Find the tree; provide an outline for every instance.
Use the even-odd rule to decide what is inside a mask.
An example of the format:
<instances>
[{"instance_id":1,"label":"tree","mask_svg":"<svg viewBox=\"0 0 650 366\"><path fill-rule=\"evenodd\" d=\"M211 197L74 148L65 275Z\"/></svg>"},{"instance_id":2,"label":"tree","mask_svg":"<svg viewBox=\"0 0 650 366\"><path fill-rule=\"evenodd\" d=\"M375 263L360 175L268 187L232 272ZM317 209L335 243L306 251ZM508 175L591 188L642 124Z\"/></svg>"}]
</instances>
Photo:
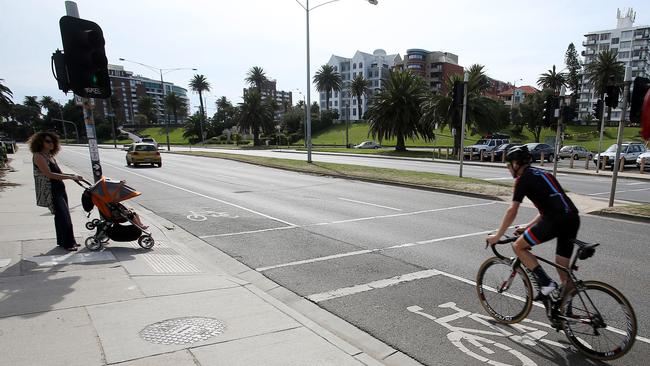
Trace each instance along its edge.
<instances>
[{"instance_id":1,"label":"tree","mask_svg":"<svg viewBox=\"0 0 650 366\"><path fill-rule=\"evenodd\" d=\"M146 123L156 122L157 118L154 108L153 99L148 96L140 96L138 99L138 113L146 119Z\"/></svg>"},{"instance_id":2,"label":"tree","mask_svg":"<svg viewBox=\"0 0 650 366\"><path fill-rule=\"evenodd\" d=\"M245 80L250 86L254 86L261 95L262 93L262 89L264 85L268 80L264 71L262 67L254 66L249 71Z\"/></svg>"},{"instance_id":3,"label":"tree","mask_svg":"<svg viewBox=\"0 0 650 366\"><path fill-rule=\"evenodd\" d=\"M47 113L44 118L44 124L45 128L49 129L53 129L57 130L58 123L55 123L55 121L52 121L52 118L60 118L62 106L51 97L49 96L43 96L39 103L41 107L47 110Z\"/></svg>"},{"instance_id":4,"label":"tree","mask_svg":"<svg viewBox=\"0 0 650 366\"><path fill-rule=\"evenodd\" d=\"M384 88L374 97L372 105L368 109L367 114L370 124L368 133L379 140L397 138L395 151L405 151L405 138L414 139L420 137L427 141L435 137L432 126L422 121L422 111L421 106L427 99L428 90L423 79L407 71L391 71Z\"/></svg>"},{"instance_id":5,"label":"tree","mask_svg":"<svg viewBox=\"0 0 650 366\"><path fill-rule=\"evenodd\" d=\"M585 74L591 84L593 84L597 94L601 100L604 100L604 96L608 85L615 85L620 87L623 83L625 70L624 63L617 60L617 53L610 50L600 52L595 60L585 66ZM608 120L611 121L611 108L608 106Z\"/></svg>"},{"instance_id":6,"label":"tree","mask_svg":"<svg viewBox=\"0 0 650 366\"><path fill-rule=\"evenodd\" d=\"M541 92L527 95L525 101L519 105L522 120L526 127L533 135L536 142L540 142L541 131L544 127L543 117L544 113L544 103L548 96L554 94L554 90L547 89Z\"/></svg>"},{"instance_id":7,"label":"tree","mask_svg":"<svg viewBox=\"0 0 650 366\"><path fill-rule=\"evenodd\" d=\"M202 93L210 90L210 85L205 76L197 74L193 78L190 82L189 86L191 90L199 94L200 104L200 111L203 123L206 121L206 116L203 103Z\"/></svg>"},{"instance_id":8,"label":"tree","mask_svg":"<svg viewBox=\"0 0 650 366\"><path fill-rule=\"evenodd\" d=\"M13 96L12 90L3 84L4 79L0 79L0 118L7 118L10 116L11 106L14 104L12 100Z\"/></svg>"},{"instance_id":9,"label":"tree","mask_svg":"<svg viewBox=\"0 0 650 366\"><path fill-rule=\"evenodd\" d=\"M316 89L320 92L324 92L326 95L326 109L329 110L330 109L329 102L332 90L337 92L341 90L341 77L339 73L335 71L333 66L325 64L321 66L320 70L317 71L312 81L316 84Z\"/></svg>"},{"instance_id":10,"label":"tree","mask_svg":"<svg viewBox=\"0 0 650 366\"><path fill-rule=\"evenodd\" d=\"M567 78L566 74L562 73L557 73L555 65L545 73L541 74L538 80L538 85L544 89L552 89L557 95L560 91L562 86L565 86L567 82Z\"/></svg>"},{"instance_id":11,"label":"tree","mask_svg":"<svg viewBox=\"0 0 650 366\"><path fill-rule=\"evenodd\" d=\"M482 133L488 133L496 131L503 127L508 121L508 110L503 104L483 95L490 87L489 79L485 74L483 65L474 64L468 69L467 98L466 130L471 128ZM454 136L454 153L458 154L460 147L462 106L453 104L453 86L463 82L463 75L451 74L446 81L447 94L437 94L429 95L423 106L423 113L422 118L425 123L431 125L438 125L442 127L448 127L458 132Z\"/></svg>"},{"instance_id":12,"label":"tree","mask_svg":"<svg viewBox=\"0 0 650 366\"><path fill-rule=\"evenodd\" d=\"M23 104L24 105L28 107L34 108L38 110L40 115L40 113L41 105L36 96L25 96Z\"/></svg>"},{"instance_id":13,"label":"tree","mask_svg":"<svg viewBox=\"0 0 650 366\"><path fill-rule=\"evenodd\" d=\"M357 100L357 112L360 120L363 116L362 111L362 96L367 95L370 85L370 81L364 78L362 74L358 74L351 82L349 87L351 95L355 96Z\"/></svg>"},{"instance_id":14,"label":"tree","mask_svg":"<svg viewBox=\"0 0 650 366\"><path fill-rule=\"evenodd\" d=\"M179 114L184 117L186 113L186 108L184 100L173 91L165 96L165 106L167 110L173 114L174 118L175 124L178 124L178 118Z\"/></svg>"},{"instance_id":15,"label":"tree","mask_svg":"<svg viewBox=\"0 0 650 366\"><path fill-rule=\"evenodd\" d=\"M191 144L195 143L201 140L201 129L202 117L199 111L193 115L187 118L185 122L184 127L183 137L189 140Z\"/></svg>"},{"instance_id":16,"label":"tree","mask_svg":"<svg viewBox=\"0 0 650 366\"><path fill-rule=\"evenodd\" d=\"M565 54L565 63L568 70L566 77L566 84L568 88L572 91L572 95L571 104L575 106L577 99L580 86L582 68L578 54L573 43L570 43Z\"/></svg>"},{"instance_id":17,"label":"tree","mask_svg":"<svg viewBox=\"0 0 650 366\"><path fill-rule=\"evenodd\" d=\"M214 136L218 136L222 134L225 129L230 129L238 123L238 109L232 105L232 103L224 96L223 96L217 100L216 103L217 110L212 118L211 131Z\"/></svg>"},{"instance_id":18,"label":"tree","mask_svg":"<svg viewBox=\"0 0 650 366\"><path fill-rule=\"evenodd\" d=\"M240 126L243 128L249 128L252 132L254 141L253 142L254 146L260 146L260 139L259 141L260 130L269 131L269 124L272 131L273 116L273 112L270 105L263 100L260 93L256 90L250 90L244 97L244 102L239 104L240 112L241 110L240 121Z\"/></svg>"}]
</instances>

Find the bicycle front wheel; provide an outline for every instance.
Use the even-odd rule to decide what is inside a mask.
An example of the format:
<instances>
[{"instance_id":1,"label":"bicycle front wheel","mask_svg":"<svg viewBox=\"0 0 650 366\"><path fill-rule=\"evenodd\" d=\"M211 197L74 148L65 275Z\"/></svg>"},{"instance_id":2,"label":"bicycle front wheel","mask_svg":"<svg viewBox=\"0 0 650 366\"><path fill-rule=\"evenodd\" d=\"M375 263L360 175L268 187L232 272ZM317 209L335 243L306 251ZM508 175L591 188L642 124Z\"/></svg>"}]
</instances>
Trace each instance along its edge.
<instances>
[{"instance_id":1,"label":"bicycle front wheel","mask_svg":"<svg viewBox=\"0 0 650 366\"><path fill-rule=\"evenodd\" d=\"M523 270L521 266L517 266L513 269L512 260L493 257L485 261L481 266L477 275L476 287L480 302L484 309L495 319L499 322L509 324L520 322L528 315L532 307L532 286L529 278Z\"/></svg>"},{"instance_id":2,"label":"bicycle front wheel","mask_svg":"<svg viewBox=\"0 0 650 366\"><path fill-rule=\"evenodd\" d=\"M631 349L635 341L637 330L637 324L635 314L631 305L621 293L610 285L596 281L587 281L582 283L581 290L574 289L564 299L562 303L561 312L568 319L563 322L564 331L571 343L581 352L590 358L601 360L611 360L621 357Z\"/></svg>"}]
</instances>

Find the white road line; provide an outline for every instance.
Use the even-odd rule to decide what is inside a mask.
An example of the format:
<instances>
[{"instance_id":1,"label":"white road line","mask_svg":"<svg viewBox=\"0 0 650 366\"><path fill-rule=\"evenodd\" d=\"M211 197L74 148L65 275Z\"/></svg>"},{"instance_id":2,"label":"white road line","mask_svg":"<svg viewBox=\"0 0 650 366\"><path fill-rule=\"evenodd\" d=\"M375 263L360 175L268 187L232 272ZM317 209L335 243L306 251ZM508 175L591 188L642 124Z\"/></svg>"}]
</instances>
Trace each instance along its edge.
<instances>
[{"instance_id":1,"label":"white road line","mask_svg":"<svg viewBox=\"0 0 650 366\"><path fill-rule=\"evenodd\" d=\"M492 232L495 230L487 230L489 231L484 231L447 237L439 238L411 243L400 244L384 248L371 249L347 252L343 253L297 261L264 267L256 268L256 271L265 271L273 269L313 263L347 257L357 255L367 254L381 252L386 250L402 248L428 244L442 241L487 234Z\"/></svg>"},{"instance_id":2,"label":"white road line","mask_svg":"<svg viewBox=\"0 0 650 366\"><path fill-rule=\"evenodd\" d=\"M210 238L217 237L223 237L241 235L264 232L275 231L290 229L298 228L302 226L299 226L294 225L292 226L287 226L265 229L255 230L238 232L219 234L199 236L200 239Z\"/></svg>"},{"instance_id":3,"label":"white road line","mask_svg":"<svg viewBox=\"0 0 650 366\"><path fill-rule=\"evenodd\" d=\"M621 193L634 192L645 191L650 190L650 188L641 188L643 189L639 189L625 190L617 191L614 193ZM606 194L610 194L612 192L608 191L607 192L603 192L587 194L587 196L593 196Z\"/></svg>"},{"instance_id":4,"label":"white road line","mask_svg":"<svg viewBox=\"0 0 650 366\"><path fill-rule=\"evenodd\" d=\"M419 214L450 210L456 209L476 207L481 206L492 205L498 203L498 201L491 201L491 202L476 204L456 206L435 209L425 210L403 213L387 215L374 216L361 218L342 220L327 222L306 225L303 227L315 226L319 226L335 224L363 221L384 218L389 218L415 215Z\"/></svg>"},{"instance_id":5,"label":"white road line","mask_svg":"<svg viewBox=\"0 0 650 366\"><path fill-rule=\"evenodd\" d=\"M374 281L368 283L339 289L332 291L307 296L308 299L316 303L337 298L351 295L376 289L383 288L406 282L415 281L413 280L428 278L440 274L440 272L436 270L423 270L425 271L420 271L397 276L391 278Z\"/></svg>"},{"instance_id":6,"label":"white road line","mask_svg":"<svg viewBox=\"0 0 650 366\"><path fill-rule=\"evenodd\" d=\"M105 165L110 166L114 168L140 177L146 179L189 193L205 198L225 204L234 207L265 217L269 219L283 223L290 226L297 226L291 223L262 213L239 205L213 197L196 192L185 188L161 181L157 179L133 172L129 170L121 168L111 164L103 163ZM79 155L86 156L86 155L72 151L73 152Z\"/></svg>"},{"instance_id":7,"label":"white road line","mask_svg":"<svg viewBox=\"0 0 650 366\"><path fill-rule=\"evenodd\" d=\"M338 199L351 202L368 205L377 207L384 208L391 210L398 211L402 211L402 209L385 206L362 201L355 200L339 197Z\"/></svg>"},{"instance_id":8,"label":"white road line","mask_svg":"<svg viewBox=\"0 0 650 366\"><path fill-rule=\"evenodd\" d=\"M648 183L646 182L635 182L631 183L627 183L626 185L634 186L635 185L643 185Z\"/></svg>"}]
</instances>

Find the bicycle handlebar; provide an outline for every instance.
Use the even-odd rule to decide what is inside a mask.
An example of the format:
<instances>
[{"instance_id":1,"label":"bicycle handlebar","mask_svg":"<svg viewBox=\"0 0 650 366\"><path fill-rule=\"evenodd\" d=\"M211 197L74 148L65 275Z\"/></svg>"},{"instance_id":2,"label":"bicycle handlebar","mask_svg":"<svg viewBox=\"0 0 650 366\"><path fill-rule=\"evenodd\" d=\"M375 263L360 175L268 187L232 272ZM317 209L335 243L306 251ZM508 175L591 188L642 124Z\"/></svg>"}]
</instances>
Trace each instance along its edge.
<instances>
[{"instance_id":1,"label":"bicycle handlebar","mask_svg":"<svg viewBox=\"0 0 650 366\"><path fill-rule=\"evenodd\" d=\"M500 244L506 244L511 243L517 240L518 236L505 236L505 238L499 241L494 245L490 245L491 249L495 255L496 256L501 259L507 258L506 257L502 255L497 251L496 246ZM486 243L486 248L489 244Z\"/></svg>"}]
</instances>

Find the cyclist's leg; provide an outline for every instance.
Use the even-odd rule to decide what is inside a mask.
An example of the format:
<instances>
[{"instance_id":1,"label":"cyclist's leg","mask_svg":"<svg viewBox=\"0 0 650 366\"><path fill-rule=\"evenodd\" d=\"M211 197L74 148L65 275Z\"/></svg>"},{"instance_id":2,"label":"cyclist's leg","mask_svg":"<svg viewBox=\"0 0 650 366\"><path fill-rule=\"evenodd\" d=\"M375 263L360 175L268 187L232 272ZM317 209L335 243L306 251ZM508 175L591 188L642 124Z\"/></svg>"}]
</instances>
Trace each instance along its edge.
<instances>
[{"instance_id":1,"label":"cyclist's leg","mask_svg":"<svg viewBox=\"0 0 650 366\"><path fill-rule=\"evenodd\" d=\"M558 234L556 252L556 263L561 266L568 268L570 264L570 259L572 255L574 244L574 240L576 239L580 224L579 216L577 215L572 215L564 220L563 221ZM562 283L565 287L568 283L568 274L558 268L558 273Z\"/></svg>"},{"instance_id":2,"label":"cyclist's leg","mask_svg":"<svg viewBox=\"0 0 650 366\"><path fill-rule=\"evenodd\" d=\"M543 217L539 222L528 228L523 233L514 244L515 251L526 267L531 271L535 278L541 293L545 296L553 290L557 286L551 278L549 277L530 251L530 249L534 246L550 240L556 237L556 225Z\"/></svg>"}]
</instances>

